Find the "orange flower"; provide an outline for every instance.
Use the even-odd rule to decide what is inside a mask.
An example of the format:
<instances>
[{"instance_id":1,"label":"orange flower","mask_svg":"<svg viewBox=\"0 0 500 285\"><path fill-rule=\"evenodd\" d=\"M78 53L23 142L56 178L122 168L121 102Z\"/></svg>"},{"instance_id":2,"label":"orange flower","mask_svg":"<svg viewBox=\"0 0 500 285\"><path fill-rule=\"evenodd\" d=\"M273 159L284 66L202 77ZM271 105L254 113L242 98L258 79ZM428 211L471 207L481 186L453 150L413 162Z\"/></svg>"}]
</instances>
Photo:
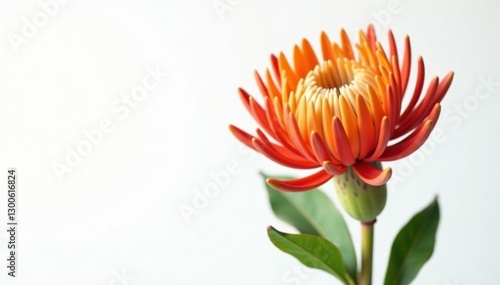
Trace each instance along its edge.
<instances>
[{"instance_id":1,"label":"orange flower","mask_svg":"<svg viewBox=\"0 0 500 285\"><path fill-rule=\"evenodd\" d=\"M256 81L264 100L262 106L243 89L239 88L239 94L246 108L260 126L254 137L231 124L230 130L241 142L278 163L291 168L304 169L322 168L315 173L300 179L284 181L270 178L267 182L276 189L287 191L303 191L318 187L336 175L342 175L350 166L365 183L376 186L385 184L390 178L392 172L390 168L382 170L374 166L376 162L397 160L409 155L419 148L429 136L439 116L440 103L452 82L453 72L448 73L441 81L436 75L429 83L425 95L421 96L424 84L424 62L420 56L417 61L417 75L413 93L404 109L402 104L409 81L411 62L411 52L409 36L405 37L403 55L401 64L393 34L388 32L389 54L376 39L373 26L369 25L366 33L359 31L359 42L353 47L345 31L341 30L340 44L332 43L325 33L321 32L322 61L318 59L309 42L304 38L301 46L295 45L293 51L293 67L282 52L277 56L271 54L271 71L267 68L263 77L255 71Z\"/></svg>"}]
</instances>

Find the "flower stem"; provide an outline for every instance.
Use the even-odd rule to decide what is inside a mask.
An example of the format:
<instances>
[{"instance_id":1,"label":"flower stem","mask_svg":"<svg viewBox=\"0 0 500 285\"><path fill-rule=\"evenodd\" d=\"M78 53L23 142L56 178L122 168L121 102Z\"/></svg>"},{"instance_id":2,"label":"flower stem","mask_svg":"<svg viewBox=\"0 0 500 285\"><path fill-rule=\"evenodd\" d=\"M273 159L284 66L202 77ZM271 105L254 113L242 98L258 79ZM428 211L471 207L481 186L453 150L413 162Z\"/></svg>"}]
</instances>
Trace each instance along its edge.
<instances>
[{"instance_id":1,"label":"flower stem","mask_svg":"<svg viewBox=\"0 0 500 285\"><path fill-rule=\"evenodd\" d=\"M374 229L374 225L376 221L376 220L370 222L361 222L361 255L362 253L361 260L360 285L372 285L372 269L373 251Z\"/></svg>"}]
</instances>

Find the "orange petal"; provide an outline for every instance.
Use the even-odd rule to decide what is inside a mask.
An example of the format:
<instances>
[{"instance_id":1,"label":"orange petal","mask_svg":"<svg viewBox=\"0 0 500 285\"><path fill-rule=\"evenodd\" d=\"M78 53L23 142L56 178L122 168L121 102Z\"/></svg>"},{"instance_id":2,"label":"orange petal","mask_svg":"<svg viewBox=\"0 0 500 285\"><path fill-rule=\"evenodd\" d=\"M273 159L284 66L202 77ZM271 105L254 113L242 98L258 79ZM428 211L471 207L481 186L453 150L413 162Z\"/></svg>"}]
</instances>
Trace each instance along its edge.
<instances>
[{"instance_id":1,"label":"orange petal","mask_svg":"<svg viewBox=\"0 0 500 285\"><path fill-rule=\"evenodd\" d=\"M356 99L356 111L358 123L359 135L360 145L360 149L359 158L362 159L368 155L375 147L375 132L373 119L366 103L362 96L358 95Z\"/></svg>"},{"instance_id":2,"label":"orange petal","mask_svg":"<svg viewBox=\"0 0 500 285\"><path fill-rule=\"evenodd\" d=\"M311 143L313 150L314 153L318 162L331 161L335 162L336 164L340 164L340 162L331 155L326 146L323 140L318 133L314 132L311 135Z\"/></svg>"},{"instance_id":3,"label":"orange petal","mask_svg":"<svg viewBox=\"0 0 500 285\"><path fill-rule=\"evenodd\" d=\"M434 122L427 120L418 128L409 137L398 143L394 145L388 147L384 152L379 158L380 161L391 161L403 158L411 154L423 145L429 136L434 126Z\"/></svg>"},{"instance_id":4,"label":"orange petal","mask_svg":"<svg viewBox=\"0 0 500 285\"><path fill-rule=\"evenodd\" d=\"M435 103L433 104L434 98L439 85L439 77L434 77L430 83L425 96L422 101L408 117L405 121L402 121L398 127L398 133L404 134L410 131L416 127L420 122L424 120L428 115L432 109L431 109Z\"/></svg>"},{"instance_id":5,"label":"orange petal","mask_svg":"<svg viewBox=\"0 0 500 285\"><path fill-rule=\"evenodd\" d=\"M296 73L298 78L304 78L308 71L307 65L307 63L304 58L304 56L301 50L298 45L295 45L293 49L293 59L295 70Z\"/></svg>"},{"instance_id":6,"label":"orange petal","mask_svg":"<svg viewBox=\"0 0 500 285\"><path fill-rule=\"evenodd\" d=\"M375 167L368 163L360 161L352 166L354 170L361 180L370 185L379 186L385 184L390 178L392 174L392 169L388 168L381 170Z\"/></svg>"},{"instance_id":7,"label":"orange petal","mask_svg":"<svg viewBox=\"0 0 500 285\"><path fill-rule=\"evenodd\" d=\"M331 161L324 161L323 163L323 167L327 173L328 173L332 175L340 175L344 173L346 169L346 167L342 165L339 165L335 164Z\"/></svg>"},{"instance_id":8,"label":"orange petal","mask_svg":"<svg viewBox=\"0 0 500 285\"><path fill-rule=\"evenodd\" d=\"M411 99L404 112L400 117L399 123L404 122L414 109L414 108L418 101L420 97L423 87L425 76L425 66L422 57L418 57L418 65L417 78L415 88ZM398 136L403 135L396 131L396 135Z\"/></svg>"},{"instance_id":9,"label":"orange petal","mask_svg":"<svg viewBox=\"0 0 500 285\"><path fill-rule=\"evenodd\" d=\"M307 39L303 39L302 42L302 51L305 59L307 63L307 68L308 70L312 70L317 64L318 66L318 60L311 45Z\"/></svg>"},{"instance_id":10,"label":"orange petal","mask_svg":"<svg viewBox=\"0 0 500 285\"><path fill-rule=\"evenodd\" d=\"M315 168L319 166L318 164L310 161L307 164L302 161L297 161L290 158L277 151L271 146L265 143L261 140L257 138L252 138L252 142L256 150L260 152L270 159L277 163L288 167L300 169L308 169Z\"/></svg>"},{"instance_id":11,"label":"orange petal","mask_svg":"<svg viewBox=\"0 0 500 285\"><path fill-rule=\"evenodd\" d=\"M335 59L333 55L332 44L325 32L323 31L321 34L320 38L322 51L323 56L323 60L325 61L329 60L334 61L334 59Z\"/></svg>"},{"instance_id":12,"label":"orange petal","mask_svg":"<svg viewBox=\"0 0 500 285\"><path fill-rule=\"evenodd\" d=\"M352 152L350 144L343 126L340 120L335 116L332 121L332 129L333 137L337 151L339 155L339 159L344 166L349 166L355 163L355 159Z\"/></svg>"},{"instance_id":13,"label":"orange petal","mask_svg":"<svg viewBox=\"0 0 500 285\"><path fill-rule=\"evenodd\" d=\"M281 72L279 68L279 65L277 57L273 54L272 53L270 57L271 65L277 84L277 86L280 87L281 83Z\"/></svg>"},{"instance_id":14,"label":"orange petal","mask_svg":"<svg viewBox=\"0 0 500 285\"><path fill-rule=\"evenodd\" d=\"M435 101L434 99L433 103L437 103L441 102L441 101L447 92L453 80L454 74L454 72L449 72L441 81L436 92Z\"/></svg>"},{"instance_id":15,"label":"orange petal","mask_svg":"<svg viewBox=\"0 0 500 285\"><path fill-rule=\"evenodd\" d=\"M354 60L354 55L351 43L349 38L347 34L344 29L341 29L341 42L342 50L344 54L345 57L351 60Z\"/></svg>"},{"instance_id":16,"label":"orange petal","mask_svg":"<svg viewBox=\"0 0 500 285\"><path fill-rule=\"evenodd\" d=\"M333 176L329 174L322 169L318 172L309 176L302 178L291 180L287 180L287 181L270 178L267 179L267 183L272 187L278 190L290 192L300 192L314 189L322 185L332 178Z\"/></svg>"},{"instance_id":17,"label":"orange petal","mask_svg":"<svg viewBox=\"0 0 500 285\"><path fill-rule=\"evenodd\" d=\"M291 112L288 115L288 126L290 127L289 132L290 137L292 142L300 152L303 156L311 160L315 160L314 156L309 149L303 139L294 116Z\"/></svg>"},{"instance_id":18,"label":"orange petal","mask_svg":"<svg viewBox=\"0 0 500 285\"><path fill-rule=\"evenodd\" d=\"M382 154L385 150L387 146L390 136L389 122L387 116L384 116L382 120L380 126L380 130L376 147L374 151L369 157L364 159L364 161L371 162L377 160Z\"/></svg>"},{"instance_id":19,"label":"orange petal","mask_svg":"<svg viewBox=\"0 0 500 285\"><path fill-rule=\"evenodd\" d=\"M284 77L286 77L288 82L288 87L293 91L297 84L299 79L297 75L288 62L283 52L281 52L278 60L279 68L283 73L284 71Z\"/></svg>"},{"instance_id":20,"label":"orange petal","mask_svg":"<svg viewBox=\"0 0 500 285\"><path fill-rule=\"evenodd\" d=\"M403 94L405 92L407 87L410 74L411 62L411 50L410 39L407 35L405 38L405 49L404 47L405 52L404 53L402 67L401 66L402 83L401 88Z\"/></svg>"},{"instance_id":21,"label":"orange petal","mask_svg":"<svg viewBox=\"0 0 500 285\"><path fill-rule=\"evenodd\" d=\"M270 147L276 152L298 163L306 165L311 165L311 162L298 154L297 154L293 152L289 149L283 146L272 143L260 129L257 129L257 136L262 142L264 144Z\"/></svg>"},{"instance_id":22,"label":"orange petal","mask_svg":"<svg viewBox=\"0 0 500 285\"><path fill-rule=\"evenodd\" d=\"M259 73L255 70L254 73L254 77L255 79L261 94L262 94L264 98L269 97L269 93L267 87L263 81Z\"/></svg>"},{"instance_id":23,"label":"orange petal","mask_svg":"<svg viewBox=\"0 0 500 285\"><path fill-rule=\"evenodd\" d=\"M356 115L353 109L351 104L343 97L345 96L340 96L339 99L341 115L341 121L348 139L348 142L352 151L352 156L355 158L359 157L360 149L360 143L358 127Z\"/></svg>"},{"instance_id":24,"label":"orange petal","mask_svg":"<svg viewBox=\"0 0 500 285\"><path fill-rule=\"evenodd\" d=\"M248 147L257 151L252 142L253 136L232 125L229 125L229 129L230 131L237 139Z\"/></svg>"}]
</instances>

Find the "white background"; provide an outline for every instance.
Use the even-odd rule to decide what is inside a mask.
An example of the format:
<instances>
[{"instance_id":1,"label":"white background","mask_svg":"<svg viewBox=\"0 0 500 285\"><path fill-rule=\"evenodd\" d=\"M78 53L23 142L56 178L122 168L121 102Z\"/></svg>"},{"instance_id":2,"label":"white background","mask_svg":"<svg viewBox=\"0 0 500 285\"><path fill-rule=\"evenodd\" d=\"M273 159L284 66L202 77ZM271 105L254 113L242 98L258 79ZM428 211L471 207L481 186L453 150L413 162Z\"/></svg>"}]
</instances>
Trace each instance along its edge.
<instances>
[{"instance_id":1,"label":"white background","mask_svg":"<svg viewBox=\"0 0 500 285\"><path fill-rule=\"evenodd\" d=\"M382 43L386 46L385 29L392 28L400 44L405 34L411 35L414 59L422 54L427 66L427 83L433 75L444 76L450 69L456 72L454 82L443 103L442 116L426 148L403 161L393 164L394 176L389 185L389 201L377 224L376 233L374 284L382 284L392 240L401 226L415 213L439 194L442 216L435 253L413 284L440 285L497 284L500 229L498 221L500 194L498 183L499 140L500 50L500 5L495 1L316 1L248 1L244 0L166 1L69 1L48 15L42 6L49 1L0 1L0 85L2 113L0 169L6 174L7 167L17 167L19 174L19 195L18 278L8 278L5 265L7 236L3 228L0 235L0 284L340 284L324 272L303 269L296 260L274 248L266 236L266 226L271 224L284 231L293 231L272 215L259 172L306 175L274 164L244 149L228 132L227 125L233 123L249 131L256 127L239 100L236 90L240 85L257 96L252 71L263 71L269 64L269 54L283 51L290 56L293 44L307 36L317 51L321 29L337 40L341 26L353 37L370 22L377 24ZM75 162L58 178L53 165L67 165L66 156L87 140L82 132L98 128L103 119L112 127L79 163ZM148 76L148 67L167 73L133 109L121 102ZM228 167L236 171L204 205L193 205L193 198ZM6 218L6 187L2 187L0 210L3 225ZM347 217L355 242L359 243L357 223ZM182 216L180 207L197 207L196 214ZM26 31L27 22L36 24L36 31ZM330 194L334 192L330 183L322 187ZM483 80L495 82L486 88Z\"/></svg>"}]
</instances>

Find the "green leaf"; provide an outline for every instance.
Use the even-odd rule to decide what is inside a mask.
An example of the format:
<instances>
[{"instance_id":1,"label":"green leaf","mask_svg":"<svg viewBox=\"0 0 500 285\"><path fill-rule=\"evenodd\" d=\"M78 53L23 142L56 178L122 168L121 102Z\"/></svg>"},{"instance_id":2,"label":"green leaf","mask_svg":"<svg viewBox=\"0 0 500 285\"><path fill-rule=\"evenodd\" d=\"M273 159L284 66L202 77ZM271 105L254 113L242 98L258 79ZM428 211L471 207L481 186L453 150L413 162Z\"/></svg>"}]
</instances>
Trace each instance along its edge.
<instances>
[{"instance_id":1,"label":"green leaf","mask_svg":"<svg viewBox=\"0 0 500 285\"><path fill-rule=\"evenodd\" d=\"M436 236L436 232L438 227L440 215L439 205L436 197L431 204L413 217L401 230L396 237L392 246L389 263L384 284L387 285L407 285L415 278L422 267L428 261L432 255L434 248Z\"/></svg>"},{"instance_id":2,"label":"green leaf","mask_svg":"<svg viewBox=\"0 0 500 285\"><path fill-rule=\"evenodd\" d=\"M279 219L295 227L300 233L320 236L328 240L338 247L342 255L345 265L353 280L357 280L357 268L356 257L354 248L350 233L343 217L327 195L326 195L318 189L303 192L291 193L276 190L265 183L266 188L269 196L271 206L273 211ZM275 177L279 179L294 179L290 177ZM262 173L263 178L268 179L267 175Z\"/></svg>"},{"instance_id":3,"label":"green leaf","mask_svg":"<svg viewBox=\"0 0 500 285\"><path fill-rule=\"evenodd\" d=\"M321 237L307 234L289 234L277 231L272 227L268 227L268 235L272 243L281 250L293 256L305 265L309 267L319 269L327 272L335 276L345 284L351 285L355 284L347 271L342 259L342 255L337 247L329 241Z\"/></svg>"}]
</instances>

